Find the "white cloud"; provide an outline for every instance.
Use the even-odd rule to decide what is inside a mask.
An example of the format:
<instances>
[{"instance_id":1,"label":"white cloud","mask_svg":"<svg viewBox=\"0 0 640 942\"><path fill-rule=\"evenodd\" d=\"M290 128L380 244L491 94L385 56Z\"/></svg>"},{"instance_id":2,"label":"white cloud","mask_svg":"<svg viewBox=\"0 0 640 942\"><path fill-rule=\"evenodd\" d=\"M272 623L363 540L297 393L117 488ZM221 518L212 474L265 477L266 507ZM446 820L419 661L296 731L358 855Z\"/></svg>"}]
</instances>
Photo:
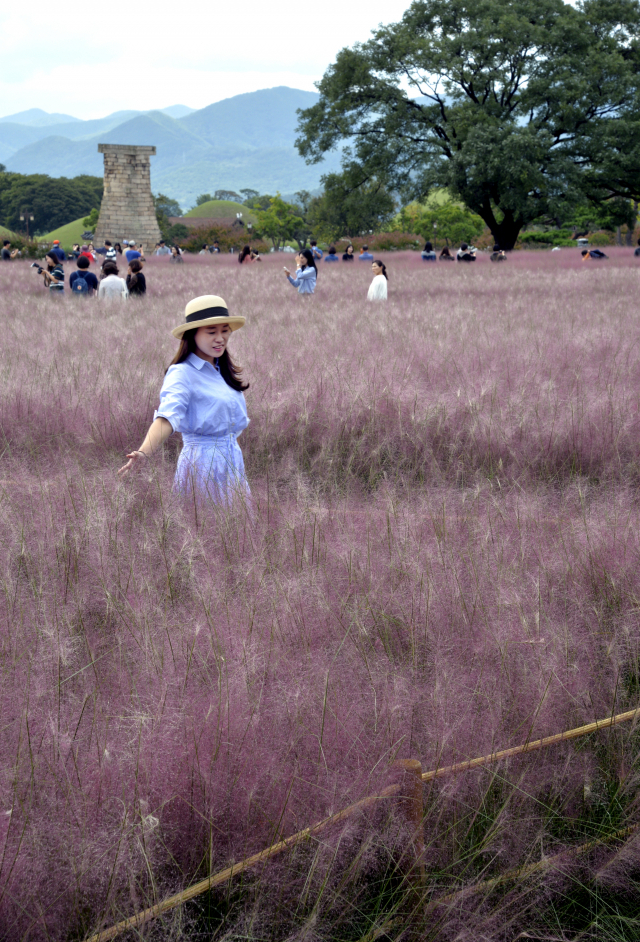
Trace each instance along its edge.
<instances>
[{"instance_id":1,"label":"white cloud","mask_svg":"<svg viewBox=\"0 0 640 942\"><path fill-rule=\"evenodd\" d=\"M237 4L194 0L182 5L173 0L139 0L133 5L86 4L52 23L50 3L34 0L27 16L21 8L2 6L0 14L0 98L4 115L33 107L88 118L127 108L143 110L181 103L197 108L236 94L282 84L311 90L341 48L366 39L379 22L393 22L402 16L407 0L372 0L366 3L304 7L304 14L284 0L246 0Z\"/></svg>"}]
</instances>

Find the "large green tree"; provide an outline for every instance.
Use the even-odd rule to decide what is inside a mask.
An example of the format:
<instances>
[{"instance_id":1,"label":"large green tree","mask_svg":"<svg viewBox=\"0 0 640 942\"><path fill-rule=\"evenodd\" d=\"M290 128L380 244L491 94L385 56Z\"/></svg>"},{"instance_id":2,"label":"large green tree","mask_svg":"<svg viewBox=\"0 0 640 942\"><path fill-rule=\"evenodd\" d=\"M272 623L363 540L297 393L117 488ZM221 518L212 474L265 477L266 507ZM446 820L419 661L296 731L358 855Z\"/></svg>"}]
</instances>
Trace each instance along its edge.
<instances>
[{"instance_id":1,"label":"large green tree","mask_svg":"<svg viewBox=\"0 0 640 942\"><path fill-rule=\"evenodd\" d=\"M103 178L84 175L73 178L53 178L43 174L25 175L3 171L0 175L0 224L16 232L24 231L25 225L19 218L27 212L35 217L30 226L30 233L44 234L90 213L93 208L100 206L103 190Z\"/></svg>"},{"instance_id":2,"label":"large green tree","mask_svg":"<svg viewBox=\"0 0 640 942\"><path fill-rule=\"evenodd\" d=\"M640 116L638 109L640 5L637 0L586 0L575 7L558 0L414 0L400 22L378 29L368 42L342 50L319 84L320 98L316 105L300 113L298 150L310 162L319 162L325 153L344 144L344 166L358 169L364 181L375 179L389 183L407 199L424 197L434 186L444 186L482 218L503 248L513 247L521 227L544 214L553 216L556 202L615 196L637 197L640 190ZM598 168L606 153L606 174Z\"/></svg>"},{"instance_id":3,"label":"large green tree","mask_svg":"<svg viewBox=\"0 0 640 942\"><path fill-rule=\"evenodd\" d=\"M261 235L271 240L274 247L277 251L281 245L294 238L296 234L304 224L304 220L298 215L297 207L284 201L279 194L269 198L270 207L266 210L255 210L258 221L258 229Z\"/></svg>"},{"instance_id":4,"label":"large green tree","mask_svg":"<svg viewBox=\"0 0 640 942\"><path fill-rule=\"evenodd\" d=\"M309 217L316 237L332 241L344 236L351 238L363 234L380 231L391 219L395 211L394 200L380 180L368 178L360 172L360 168L353 167L340 174L334 173L323 176L324 188L322 195L312 200L309 207Z\"/></svg>"}]
</instances>

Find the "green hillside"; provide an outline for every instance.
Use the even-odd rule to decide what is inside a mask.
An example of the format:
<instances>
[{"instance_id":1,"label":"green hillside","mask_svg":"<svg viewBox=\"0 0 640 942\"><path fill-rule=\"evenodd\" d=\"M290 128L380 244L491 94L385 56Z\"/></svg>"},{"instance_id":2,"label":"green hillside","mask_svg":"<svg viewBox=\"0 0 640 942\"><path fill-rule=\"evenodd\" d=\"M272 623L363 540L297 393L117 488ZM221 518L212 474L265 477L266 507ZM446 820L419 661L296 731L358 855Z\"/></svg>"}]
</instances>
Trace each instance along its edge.
<instances>
[{"instance_id":1,"label":"green hillside","mask_svg":"<svg viewBox=\"0 0 640 942\"><path fill-rule=\"evenodd\" d=\"M249 222L255 225L257 222L255 215L245 206L236 202L228 200L210 200L192 209L184 215L188 217L203 218L236 219L236 213L243 213L242 221L245 223Z\"/></svg>"},{"instance_id":2,"label":"green hillside","mask_svg":"<svg viewBox=\"0 0 640 942\"><path fill-rule=\"evenodd\" d=\"M5 239L10 239L14 237L14 233L10 230L0 225L0 238Z\"/></svg>"},{"instance_id":3,"label":"green hillside","mask_svg":"<svg viewBox=\"0 0 640 942\"><path fill-rule=\"evenodd\" d=\"M61 246L65 249L70 249L74 243L82 243L82 233L86 230L83 223L84 215L83 217L53 231L42 237L42 241L51 242L57 238L60 242Z\"/></svg>"}]
</instances>

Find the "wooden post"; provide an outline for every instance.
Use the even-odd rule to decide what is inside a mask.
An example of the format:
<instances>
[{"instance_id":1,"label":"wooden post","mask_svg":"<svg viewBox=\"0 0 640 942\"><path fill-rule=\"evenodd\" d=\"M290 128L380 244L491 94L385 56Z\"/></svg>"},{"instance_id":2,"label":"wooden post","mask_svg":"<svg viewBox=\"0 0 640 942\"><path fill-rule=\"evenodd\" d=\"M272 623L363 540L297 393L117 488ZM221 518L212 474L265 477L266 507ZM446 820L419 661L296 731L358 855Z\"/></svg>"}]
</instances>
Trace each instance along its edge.
<instances>
[{"instance_id":1,"label":"wooden post","mask_svg":"<svg viewBox=\"0 0 640 942\"><path fill-rule=\"evenodd\" d=\"M396 767L404 771L400 794L403 811L410 828L411 841L410 850L411 864L408 875L419 883L424 877L424 852L422 767L420 761L415 759L400 760L395 763Z\"/></svg>"}]
</instances>

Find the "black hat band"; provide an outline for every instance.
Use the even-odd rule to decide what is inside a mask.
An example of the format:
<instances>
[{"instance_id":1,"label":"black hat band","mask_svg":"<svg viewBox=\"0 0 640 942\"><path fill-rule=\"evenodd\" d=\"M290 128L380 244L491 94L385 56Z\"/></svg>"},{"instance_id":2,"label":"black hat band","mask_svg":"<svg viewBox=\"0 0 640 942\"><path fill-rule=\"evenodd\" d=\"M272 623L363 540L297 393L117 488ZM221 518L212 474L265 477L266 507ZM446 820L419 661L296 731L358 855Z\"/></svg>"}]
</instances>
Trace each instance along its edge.
<instances>
[{"instance_id":1,"label":"black hat band","mask_svg":"<svg viewBox=\"0 0 640 942\"><path fill-rule=\"evenodd\" d=\"M190 323L210 318L211 317L221 316L230 317L227 307L218 306L216 307L208 308L188 314L185 319L186 323Z\"/></svg>"}]
</instances>

